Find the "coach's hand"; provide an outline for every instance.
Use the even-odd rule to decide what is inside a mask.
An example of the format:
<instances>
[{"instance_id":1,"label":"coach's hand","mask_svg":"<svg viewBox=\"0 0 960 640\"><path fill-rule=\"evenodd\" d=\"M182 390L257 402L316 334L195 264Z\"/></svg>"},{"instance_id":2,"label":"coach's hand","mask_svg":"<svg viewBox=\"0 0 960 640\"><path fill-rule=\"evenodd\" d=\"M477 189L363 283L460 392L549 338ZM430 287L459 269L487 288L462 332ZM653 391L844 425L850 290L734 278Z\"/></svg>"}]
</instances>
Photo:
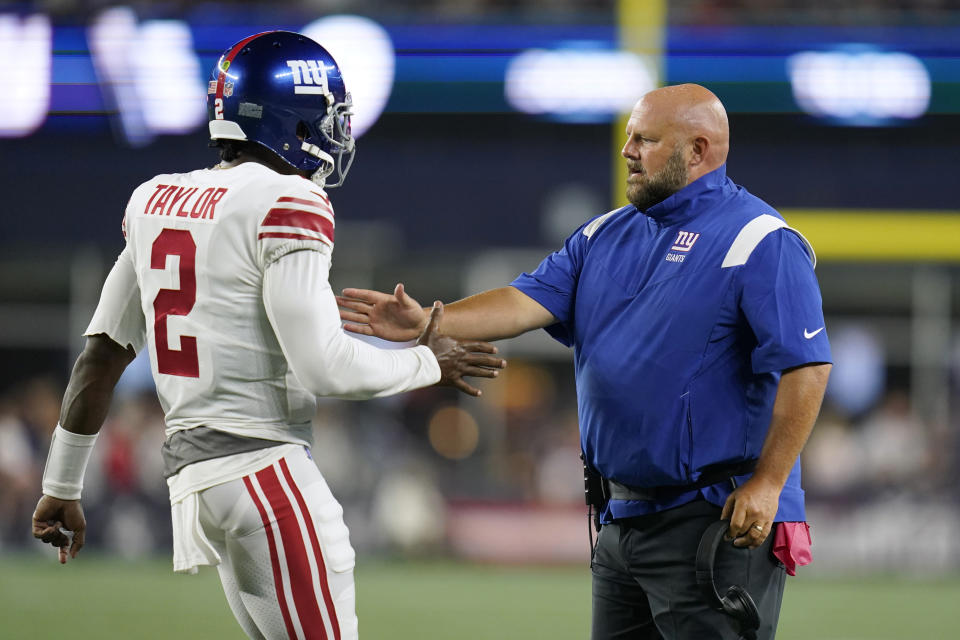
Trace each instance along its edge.
<instances>
[{"instance_id":1,"label":"coach's hand","mask_svg":"<svg viewBox=\"0 0 960 640\"><path fill-rule=\"evenodd\" d=\"M463 376L495 378L506 365L506 361L488 354L496 354L497 348L488 342L459 340L440 334L439 327L443 312L443 306L440 301L436 301L430 313L427 325L416 344L428 346L436 356L441 369L440 385L454 386L465 393L476 397L481 395L481 391L464 381Z\"/></svg>"},{"instance_id":2,"label":"coach's hand","mask_svg":"<svg viewBox=\"0 0 960 640\"><path fill-rule=\"evenodd\" d=\"M344 329L351 332L373 336L383 339L402 342L416 339L427 324L427 314L417 301L405 293L404 287L401 283L396 286L393 295L371 290L350 288L343 290L342 295L335 298L341 308L340 317L345 322Z\"/></svg>"},{"instance_id":3,"label":"coach's hand","mask_svg":"<svg viewBox=\"0 0 960 640\"><path fill-rule=\"evenodd\" d=\"M84 544L85 530L86 524L80 500L63 500L45 495L39 501L32 518L32 532L34 537L59 549L59 560L61 564L66 564L68 557L75 558ZM72 542L70 537L63 530L72 532Z\"/></svg>"},{"instance_id":4,"label":"coach's hand","mask_svg":"<svg viewBox=\"0 0 960 640\"><path fill-rule=\"evenodd\" d=\"M721 519L729 519L730 523L726 539L734 539L734 546L741 547L755 548L762 544L771 531L778 508L780 492L783 488L757 475L756 474L730 494L722 510Z\"/></svg>"}]
</instances>

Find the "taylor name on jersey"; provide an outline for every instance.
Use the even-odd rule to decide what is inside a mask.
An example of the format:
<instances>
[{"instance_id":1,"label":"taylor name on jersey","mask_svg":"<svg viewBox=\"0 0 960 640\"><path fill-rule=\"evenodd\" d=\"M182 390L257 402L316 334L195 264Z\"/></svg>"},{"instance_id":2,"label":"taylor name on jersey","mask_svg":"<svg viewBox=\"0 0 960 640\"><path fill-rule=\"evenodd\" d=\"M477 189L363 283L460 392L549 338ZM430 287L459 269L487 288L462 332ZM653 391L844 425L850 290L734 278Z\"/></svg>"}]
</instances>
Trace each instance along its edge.
<instances>
[{"instance_id":1,"label":"taylor name on jersey","mask_svg":"<svg viewBox=\"0 0 960 640\"><path fill-rule=\"evenodd\" d=\"M334 215L329 199L314 183L298 176L281 175L260 164L251 161L228 169L209 169L158 176L136 188L127 207L124 226L128 245L121 258L131 260L140 293L137 310L142 316L130 319L130 326L146 327L146 335L126 338L136 349L145 343L150 350L158 394L166 414L168 433L204 424L247 436L308 443L309 422L315 410L315 401L290 372L262 302L262 274L274 261L292 251L311 250L323 254L328 270L334 238Z\"/></svg>"}]
</instances>

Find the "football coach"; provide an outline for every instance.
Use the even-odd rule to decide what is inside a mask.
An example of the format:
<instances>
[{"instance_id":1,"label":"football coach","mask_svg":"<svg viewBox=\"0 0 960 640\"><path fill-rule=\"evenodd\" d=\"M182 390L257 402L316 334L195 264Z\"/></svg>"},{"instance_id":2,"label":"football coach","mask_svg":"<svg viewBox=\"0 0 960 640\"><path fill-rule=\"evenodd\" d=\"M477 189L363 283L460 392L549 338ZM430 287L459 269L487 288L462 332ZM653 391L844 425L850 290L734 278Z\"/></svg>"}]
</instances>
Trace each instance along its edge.
<instances>
[{"instance_id":1,"label":"football coach","mask_svg":"<svg viewBox=\"0 0 960 640\"><path fill-rule=\"evenodd\" d=\"M543 327L558 341L574 348L581 442L586 464L599 475L602 494L601 529L593 557L593 639L737 639L741 630L702 596L695 570L698 545L706 529L721 518L730 522L715 566L724 583L741 585L755 600L760 619L757 638L774 638L787 573L810 560L799 457L818 414L831 364L812 247L773 208L726 177L729 124L722 103L706 88L688 84L661 88L643 95L631 113L622 154L629 170L625 192L631 204L595 218L580 227L531 274L522 274L507 287L487 291L446 306L441 331L460 338L498 340ZM339 300L348 330L393 340L413 340L427 323L427 312L398 285L393 294L347 288Z\"/></svg>"}]
</instances>

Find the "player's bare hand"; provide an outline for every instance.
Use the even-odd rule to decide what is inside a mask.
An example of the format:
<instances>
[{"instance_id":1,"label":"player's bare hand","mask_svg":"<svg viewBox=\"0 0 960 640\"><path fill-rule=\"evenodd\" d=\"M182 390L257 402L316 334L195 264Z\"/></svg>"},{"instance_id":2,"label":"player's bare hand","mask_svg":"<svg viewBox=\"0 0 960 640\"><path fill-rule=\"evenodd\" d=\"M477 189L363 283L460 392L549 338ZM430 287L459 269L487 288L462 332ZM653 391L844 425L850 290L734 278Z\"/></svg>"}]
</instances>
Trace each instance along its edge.
<instances>
[{"instance_id":1,"label":"player's bare hand","mask_svg":"<svg viewBox=\"0 0 960 640\"><path fill-rule=\"evenodd\" d=\"M65 564L68 558L75 558L84 544L86 523L81 504L79 500L64 500L44 495L39 501L32 518L32 532L34 537L57 548L60 563ZM70 535L66 532L72 532L72 541Z\"/></svg>"},{"instance_id":2,"label":"player's bare hand","mask_svg":"<svg viewBox=\"0 0 960 640\"><path fill-rule=\"evenodd\" d=\"M778 508L781 487L760 477L755 475L731 493L722 510L721 519L729 519L730 523L726 538L734 540L734 546L741 547L755 548L762 544L771 531Z\"/></svg>"},{"instance_id":3,"label":"player's bare hand","mask_svg":"<svg viewBox=\"0 0 960 640\"><path fill-rule=\"evenodd\" d=\"M506 365L506 361L493 355L497 352L496 347L490 343L479 341L459 340L438 333L443 311L443 304L437 300L431 310L426 327L416 344L428 346L436 356L441 369L441 385L453 386L465 393L477 397L481 395L481 391L465 382L464 376L495 378Z\"/></svg>"},{"instance_id":4,"label":"player's bare hand","mask_svg":"<svg viewBox=\"0 0 960 640\"><path fill-rule=\"evenodd\" d=\"M401 342L416 339L422 332L427 322L427 314L417 301L406 294L403 284L398 283L392 295L367 289L346 288L336 299L341 308L340 313L341 319L345 322L344 329L351 332L374 336L383 339Z\"/></svg>"}]
</instances>

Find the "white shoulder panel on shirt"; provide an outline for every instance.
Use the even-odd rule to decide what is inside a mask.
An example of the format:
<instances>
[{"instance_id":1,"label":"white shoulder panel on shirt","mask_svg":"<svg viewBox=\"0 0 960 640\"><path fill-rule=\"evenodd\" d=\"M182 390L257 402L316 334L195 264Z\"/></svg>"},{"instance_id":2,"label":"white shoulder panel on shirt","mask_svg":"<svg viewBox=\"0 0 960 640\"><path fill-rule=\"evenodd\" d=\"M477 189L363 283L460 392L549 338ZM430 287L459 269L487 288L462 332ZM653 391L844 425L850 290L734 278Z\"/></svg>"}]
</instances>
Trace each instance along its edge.
<instances>
[{"instance_id":1,"label":"white shoulder panel on shirt","mask_svg":"<svg viewBox=\"0 0 960 640\"><path fill-rule=\"evenodd\" d=\"M812 246L803 235L794 229L787 226L785 221L773 215L763 214L750 221L741 229L724 258L721 268L740 266L745 264L754 250L766 236L777 229L784 228L796 234L802 241L815 268L816 265L816 256Z\"/></svg>"},{"instance_id":2,"label":"white shoulder panel on shirt","mask_svg":"<svg viewBox=\"0 0 960 640\"><path fill-rule=\"evenodd\" d=\"M614 210L602 215L592 221L583 229L582 233L589 239L605 221L610 216L621 209L616 209Z\"/></svg>"}]
</instances>

